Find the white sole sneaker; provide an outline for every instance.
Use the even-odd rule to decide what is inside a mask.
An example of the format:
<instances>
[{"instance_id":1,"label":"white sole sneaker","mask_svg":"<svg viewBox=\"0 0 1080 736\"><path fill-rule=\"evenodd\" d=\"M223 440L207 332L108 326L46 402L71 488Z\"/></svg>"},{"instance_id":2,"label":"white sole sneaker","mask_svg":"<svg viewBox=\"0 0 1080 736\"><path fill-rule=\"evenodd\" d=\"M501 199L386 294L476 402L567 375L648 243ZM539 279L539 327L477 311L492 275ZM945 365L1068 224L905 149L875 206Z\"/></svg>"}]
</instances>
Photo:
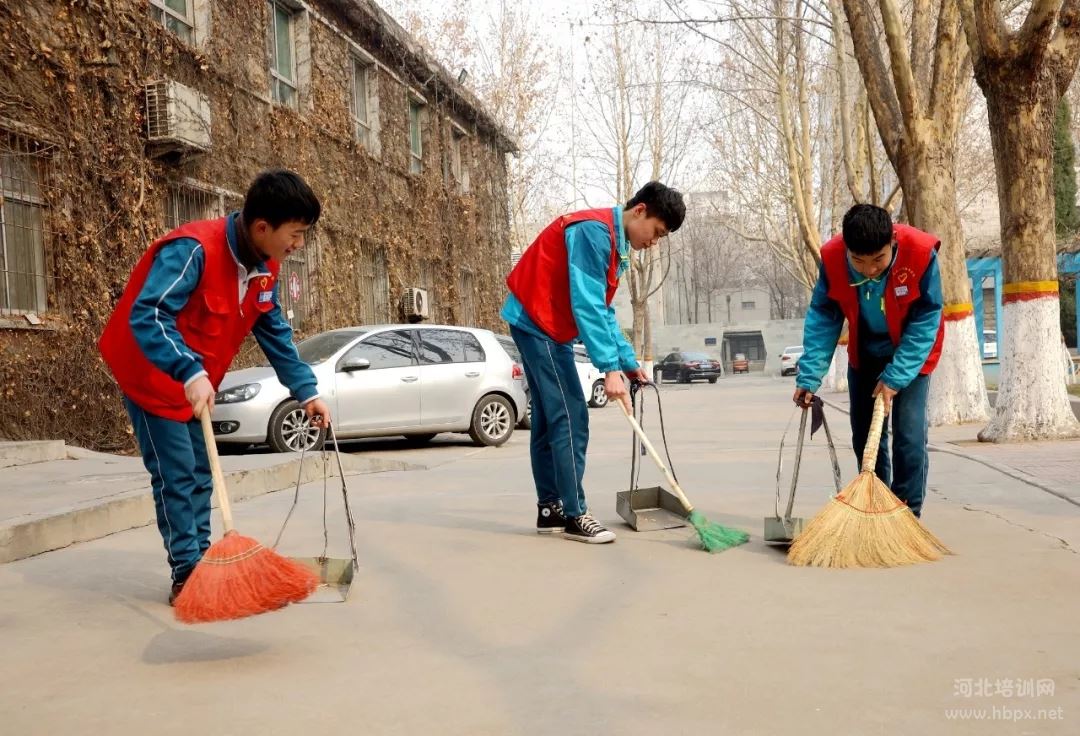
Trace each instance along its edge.
<instances>
[{"instance_id":1,"label":"white sole sneaker","mask_svg":"<svg viewBox=\"0 0 1080 736\"><path fill-rule=\"evenodd\" d=\"M590 544L601 544L614 542L616 539L616 535L608 529L594 536L589 536L578 534L574 534L563 532L561 536L565 539Z\"/></svg>"}]
</instances>

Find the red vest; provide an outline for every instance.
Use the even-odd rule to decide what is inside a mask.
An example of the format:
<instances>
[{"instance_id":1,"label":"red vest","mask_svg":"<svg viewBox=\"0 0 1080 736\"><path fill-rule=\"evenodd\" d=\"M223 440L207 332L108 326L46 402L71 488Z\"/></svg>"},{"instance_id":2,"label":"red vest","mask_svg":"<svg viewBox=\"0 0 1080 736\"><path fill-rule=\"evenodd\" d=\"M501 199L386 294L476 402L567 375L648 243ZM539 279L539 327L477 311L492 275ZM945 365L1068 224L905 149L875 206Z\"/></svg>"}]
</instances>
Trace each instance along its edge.
<instances>
[{"instance_id":1,"label":"red vest","mask_svg":"<svg viewBox=\"0 0 1080 736\"><path fill-rule=\"evenodd\" d=\"M932 254L940 247L940 241L934 236L904 224L895 224L894 231L897 246L895 259L888 274L884 294L885 315L890 337L894 345L899 344L910 306L920 295L919 284L929 265ZM841 235L837 235L821 247L822 262L829 286L827 295L839 305L849 325L848 357L850 365L858 367L859 302L857 288L851 285L846 246ZM940 357L944 333L940 325L936 341L920 373L927 374L932 372Z\"/></svg>"},{"instance_id":2,"label":"red vest","mask_svg":"<svg viewBox=\"0 0 1080 736\"><path fill-rule=\"evenodd\" d=\"M238 269L226 237L226 218L188 223L169 233L152 244L134 268L126 288L99 341L99 349L124 394L146 412L176 421L187 421L193 418L193 411L185 396L183 385L152 364L138 347L130 326L131 309L149 274L155 255L164 244L180 238L193 238L203 245L205 263L200 280L187 303L177 316L176 325L188 349L201 359L212 385L217 388L244 340L261 314L273 308L273 301L259 301L259 293L272 290L280 268L275 261L266 261L271 273L252 279L242 305L239 301Z\"/></svg>"},{"instance_id":3,"label":"red vest","mask_svg":"<svg viewBox=\"0 0 1080 736\"><path fill-rule=\"evenodd\" d=\"M565 229L573 224L585 221L599 221L607 227L611 238L611 256L607 276L606 304L610 305L617 289L619 260L613 208L579 211L561 216L544 229L527 249L506 280L508 288L522 304L525 311L535 324L556 342L563 343L573 340L579 333L571 308L568 255L565 240Z\"/></svg>"}]
</instances>

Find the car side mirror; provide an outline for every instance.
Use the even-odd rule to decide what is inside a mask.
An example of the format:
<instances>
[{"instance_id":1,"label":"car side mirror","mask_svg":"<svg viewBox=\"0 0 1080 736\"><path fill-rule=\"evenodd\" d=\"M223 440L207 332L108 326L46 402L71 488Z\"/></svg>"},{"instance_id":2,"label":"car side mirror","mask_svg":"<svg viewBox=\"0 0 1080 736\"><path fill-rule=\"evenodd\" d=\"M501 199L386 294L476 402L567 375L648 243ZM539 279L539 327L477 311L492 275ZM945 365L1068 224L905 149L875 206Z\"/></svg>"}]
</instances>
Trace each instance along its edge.
<instances>
[{"instance_id":1,"label":"car side mirror","mask_svg":"<svg viewBox=\"0 0 1080 736\"><path fill-rule=\"evenodd\" d=\"M356 371L369 369L370 365L370 360L363 358L350 358L343 362L340 371L350 373Z\"/></svg>"}]
</instances>

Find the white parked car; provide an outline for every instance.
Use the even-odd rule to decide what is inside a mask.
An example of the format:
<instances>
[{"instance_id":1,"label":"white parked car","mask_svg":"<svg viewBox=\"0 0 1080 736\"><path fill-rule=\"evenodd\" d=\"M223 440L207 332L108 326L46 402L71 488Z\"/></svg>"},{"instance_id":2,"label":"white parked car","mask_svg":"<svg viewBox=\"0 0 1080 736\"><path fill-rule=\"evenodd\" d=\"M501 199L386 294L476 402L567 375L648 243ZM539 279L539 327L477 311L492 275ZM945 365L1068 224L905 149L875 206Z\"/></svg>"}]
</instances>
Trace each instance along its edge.
<instances>
[{"instance_id":1,"label":"white parked car","mask_svg":"<svg viewBox=\"0 0 1080 736\"><path fill-rule=\"evenodd\" d=\"M797 373L797 368L798 362L804 351L802 345L786 347L780 357L781 363L780 370L781 376L793 375Z\"/></svg>"},{"instance_id":2,"label":"white parked car","mask_svg":"<svg viewBox=\"0 0 1080 736\"><path fill-rule=\"evenodd\" d=\"M579 344L574 346L576 364L582 389L590 407L601 408L607 405L608 398L604 390L604 375L592 364L584 346Z\"/></svg>"},{"instance_id":3,"label":"white parked car","mask_svg":"<svg viewBox=\"0 0 1080 736\"><path fill-rule=\"evenodd\" d=\"M590 407L599 408L606 406L608 399L603 387L604 381L604 375L597 369L592 364L583 345L577 343L574 348L576 366L583 393ZM496 339L517 366L522 364L519 350L511 337L497 334ZM523 428L531 428L531 404L530 402L526 415L521 418L518 427ZM527 382L523 379L521 383L527 398L531 402Z\"/></svg>"},{"instance_id":4,"label":"white parked car","mask_svg":"<svg viewBox=\"0 0 1080 736\"><path fill-rule=\"evenodd\" d=\"M478 445L498 446L508 441L519 418L525 414L527 402L512 361L489 330L435 325L389 325L345 328L314 335L298 344L299 356L314 369L321 397L329 404L337 437L348 438L402 435L417 443L427 442L440 432L467 432ZM216 396L212 420L218 443L257 444L268 443L273 451L284 452L320 447L326 432L308 425L303 410L268 366L227 372Z\"/></svg>"}]
</instances>

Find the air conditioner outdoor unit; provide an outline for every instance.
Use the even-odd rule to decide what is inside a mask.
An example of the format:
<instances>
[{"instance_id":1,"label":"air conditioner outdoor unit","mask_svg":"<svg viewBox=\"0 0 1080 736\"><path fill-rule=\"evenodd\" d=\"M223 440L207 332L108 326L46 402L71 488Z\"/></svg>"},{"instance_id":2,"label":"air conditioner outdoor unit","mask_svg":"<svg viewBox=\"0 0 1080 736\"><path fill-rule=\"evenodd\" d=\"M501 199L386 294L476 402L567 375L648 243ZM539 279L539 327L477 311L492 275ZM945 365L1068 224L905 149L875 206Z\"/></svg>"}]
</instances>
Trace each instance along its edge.
<instances>
[{"instance_id":1,"label":"air conditioner outdoor unit","mask_svg":"<svg viewBox=\"0 0 1080 736\"><path fill-rule=\"evenodd\" d=\"M430 317L428 293L425 289L410 287L405 290L403 297L403 310L406 317L412 321L418 321Z\"/></svg>"},{"instance_id":2,"label":"air conditioner outdoor unit","mask_svg":"<svg viewBox=\"0 0 1080 736\"><path fill-rule=\"evenodd\" d=\"M148 82L145 89L146 99L146 120L148 141L156 153L183 152L205 152L211 148L211 119L209 99L206 95L172 80L165 79Z\"/></svg>"}]
</instances>

